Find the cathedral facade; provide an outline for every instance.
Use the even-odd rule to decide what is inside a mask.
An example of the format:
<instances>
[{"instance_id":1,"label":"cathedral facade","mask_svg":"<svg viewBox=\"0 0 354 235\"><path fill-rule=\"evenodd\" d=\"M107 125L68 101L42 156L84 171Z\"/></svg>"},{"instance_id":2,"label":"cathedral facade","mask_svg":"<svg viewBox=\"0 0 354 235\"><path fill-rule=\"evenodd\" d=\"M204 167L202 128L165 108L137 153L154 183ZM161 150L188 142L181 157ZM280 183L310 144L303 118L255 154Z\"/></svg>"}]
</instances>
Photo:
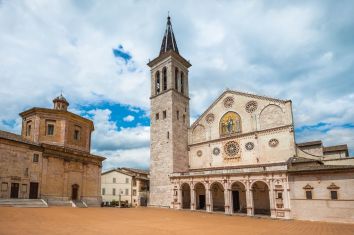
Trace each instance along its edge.
<instances>
[{"instance_id":1,"label":"cathedral facade","mask_svg":"<svg viewBox=\"0 0 354 235\"><path fill-rule=\"evenodd\" d=\"M168 17L166 30L163 39L159 56L147 64L151 69L151 139L150 174L150 206L164 207L212 212L218 211L227 214L240 214L268 216L272 218L354 222L354 158L349 157L347 145L324 147L321 141L302 143L296 143L291 100L284 100L229 90L224 91L193 124L189 124L189 103L188 68L192 65L180 55L172 28L170 17Z\"/></svg>"}]
</instances>

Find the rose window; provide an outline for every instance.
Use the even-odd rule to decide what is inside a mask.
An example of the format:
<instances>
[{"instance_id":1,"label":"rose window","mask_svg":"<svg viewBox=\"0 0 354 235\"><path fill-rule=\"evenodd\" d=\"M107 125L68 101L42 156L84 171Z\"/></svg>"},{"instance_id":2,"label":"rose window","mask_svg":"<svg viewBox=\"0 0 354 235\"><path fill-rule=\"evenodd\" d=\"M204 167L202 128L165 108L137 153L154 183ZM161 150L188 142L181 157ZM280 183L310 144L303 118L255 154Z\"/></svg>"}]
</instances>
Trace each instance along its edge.
<instances>
[{"instance_id":1,"label":"rose window","mask_svg":"<svg viewBox=\"0 0 354 235\"><path fill-rule=\"evenodd\" d=\"M239 152L240 149L238 143L234 141L230 141L226 143L224 149L227 155L231 157L232 157L236 156Z\"/></svg>"},{"instance_id":2,"label":"rose window","mask_svg":"<svg viewBox=\"0 0 354 235\"><path fill-rule=\"evenodd\" d=\"M224 100L224 106L227 108L231 108L234 102L234 101L233 97L229 96L230 97L226 97Z\"/></svg>"},{"instance_id":3,"label":"rose window","mask_svg":"<svg viewBox=\"0 0 354 235\"><path fill-rule=\"evenodd\" d=\"M247 103L245 108L248 113L252 113L253 112L257 109L258 105L256 101L251 101L247 102Z\"/></svg>"}]
</instances>

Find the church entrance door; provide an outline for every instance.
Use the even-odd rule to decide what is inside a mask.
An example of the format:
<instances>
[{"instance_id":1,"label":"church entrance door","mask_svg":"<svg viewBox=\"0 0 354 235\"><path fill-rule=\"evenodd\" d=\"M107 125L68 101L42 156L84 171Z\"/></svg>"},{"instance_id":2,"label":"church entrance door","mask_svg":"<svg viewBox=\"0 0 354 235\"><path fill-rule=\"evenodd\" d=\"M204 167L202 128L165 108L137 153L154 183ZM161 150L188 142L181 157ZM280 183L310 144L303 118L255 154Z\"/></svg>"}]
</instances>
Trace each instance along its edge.
<instances>
[{"instance_id":1,"label":"church entrance door","mask_svg":"<svg viewBox=\"0 0 354 235\"><path fill-rule=\"evenodd\" d=\"M240 210L239 194L239 191L232 191L233 205L233 211L235 212Z\"/></svg>"},{"instance_id":2,"label":"church entrance door","mask_svg":"<svg viewBox=\"0 0 354 235\"><path fill-rule=\"evenodd\" d=\"M72 186L72 192L71 199L74 200L78 200L78 193L79 185L75 184L73 185Z\"/></svg>"},{"instance_id":3,"label":"church entrance door","mask_svg":"<svg viewBox=\"0 0 354 235\"><path fill-rule=\"evenodd\" d=\"M29 199L37 199L38 197L38 183L36 182L30 182L30 186Z\"/></svg>"},{"instance_id":4,"label":"church entrance door","mask_svg":"<svg viewBox=\"0 0 354 235\"><path fill-rule=\"evenodd\" d=\"M10 197L13 198L18 198L19 190L19 183L11 183L11 193Z\"/></svg>"}]
</instances>

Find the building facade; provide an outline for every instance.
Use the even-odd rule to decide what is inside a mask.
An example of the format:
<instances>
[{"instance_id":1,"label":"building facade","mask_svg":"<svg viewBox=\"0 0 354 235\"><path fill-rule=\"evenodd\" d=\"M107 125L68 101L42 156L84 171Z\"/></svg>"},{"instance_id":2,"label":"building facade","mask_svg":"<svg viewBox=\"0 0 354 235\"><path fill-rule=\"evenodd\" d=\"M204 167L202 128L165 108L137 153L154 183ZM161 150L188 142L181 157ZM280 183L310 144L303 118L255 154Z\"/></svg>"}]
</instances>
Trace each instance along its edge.
<instances>
[{"instance_id":1,"label":"building facade","mask_svg":"<svg viewBox=\"0 0 354 235\"><path fill-rule=\"evenodd\" d=\"M101 188L102 200L105 205L110 204L114 201L124 203L130 205L134 207L141 206L146 206L148 201L149 191L149 172L144 170L129 168L117 168L102 173L101 178Z\"/></svg>"},{"instance_id":2,"label":"building facade","mask_svg":"<svg viewBox=\"0 0 354 235\"><path fill-rule=\"evenodd\" d=\"M292 105L291 101L228 90L222 93L193 124L189 125L189 111L188 68L192 65L179 54L169 16L159 56L147 64L151 69L151 115L150 206L167 207L178 209L203 210L208 212L221 211L227 214L244 213L250 216L263 215L275 218L337 221L346 222L354 222L354 179L354 160L348 156L348 149L346 145L324 147L320 141L297 144L295 138Z\"/></svg>"},{"instance_id":3,"label":"building facade","mask_svg":"<svg viewBox=\"0 0 354 235\"><path fill-rule=\"evenodd\" d=\"M53 109L41 108L33 108L23 112L20 115L22 119L22 128L21 135L0 131L0 177L1 187L0 198L27 198L34 199L38 198L45 199L49 205L62 204L62 202L75 201L82 201L89 205L99 205L101 201L100 189L101 169L104 158L90 153L91 139L91 133L95 129L92 121L67 111L69 103L62 95L53 100L54 105Z\"/></svg>"}]
</instances>

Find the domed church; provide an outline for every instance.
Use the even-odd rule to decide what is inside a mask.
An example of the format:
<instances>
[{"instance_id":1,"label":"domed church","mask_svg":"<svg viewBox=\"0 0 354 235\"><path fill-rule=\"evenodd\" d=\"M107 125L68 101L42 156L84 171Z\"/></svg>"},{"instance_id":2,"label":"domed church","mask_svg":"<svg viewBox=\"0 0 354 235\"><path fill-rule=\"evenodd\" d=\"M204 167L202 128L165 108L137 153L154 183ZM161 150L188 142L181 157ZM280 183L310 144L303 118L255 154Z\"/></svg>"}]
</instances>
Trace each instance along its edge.
<instances>
[{"instance_id":1,"label":"domed church","mask_svg":"<svg viewBox=\"0 0 354 235\"><path fill-rule=\"evenodd\" d=\"M325 146L319 140L298 144L295 139L292 104L291 100L285 100L226 89L201 115L194 123L190 124L189 101L189 70L191 63L183 57L178 49L170 18L169 16L159 55L147 64L151 69L151 145L150 168L150 206L231 214L244 214L250 216L268 216L272 218L314 220L345 222L354 222L354 158L349 157L347 145Z\"/></svg>"}]
</instances>

